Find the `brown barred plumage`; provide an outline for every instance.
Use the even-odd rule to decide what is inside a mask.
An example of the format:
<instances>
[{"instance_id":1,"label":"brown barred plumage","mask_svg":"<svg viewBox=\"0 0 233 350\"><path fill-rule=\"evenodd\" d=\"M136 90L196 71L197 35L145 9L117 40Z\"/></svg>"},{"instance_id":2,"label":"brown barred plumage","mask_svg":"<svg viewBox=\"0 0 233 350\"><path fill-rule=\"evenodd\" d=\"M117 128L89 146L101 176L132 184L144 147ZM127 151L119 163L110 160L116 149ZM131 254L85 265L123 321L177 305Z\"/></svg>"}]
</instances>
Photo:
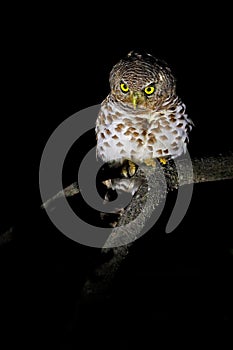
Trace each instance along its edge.
<instances>
[{"instance_id":1,"label":"brown barred plumage","mask_svg":"<svg viewBox=\"0 0 233 350\"><path fill-rule=\"evenodd\" d=\"M191 129L193 124L186 114L186 108L184 104L176 94L176 88L175 79L170 69L166 63L148 54L132 51L127 56L114 66L110 74L110 84L111 92L102 103L96 123L97 149L97 156L101 158L104 162L118 162L122 163L127 159L137 163L145 163L150 165L154 164L153 160L162 157L170 157L174 158L185 152L188 139L188 134Z\"/></svg>"}]
</instances>

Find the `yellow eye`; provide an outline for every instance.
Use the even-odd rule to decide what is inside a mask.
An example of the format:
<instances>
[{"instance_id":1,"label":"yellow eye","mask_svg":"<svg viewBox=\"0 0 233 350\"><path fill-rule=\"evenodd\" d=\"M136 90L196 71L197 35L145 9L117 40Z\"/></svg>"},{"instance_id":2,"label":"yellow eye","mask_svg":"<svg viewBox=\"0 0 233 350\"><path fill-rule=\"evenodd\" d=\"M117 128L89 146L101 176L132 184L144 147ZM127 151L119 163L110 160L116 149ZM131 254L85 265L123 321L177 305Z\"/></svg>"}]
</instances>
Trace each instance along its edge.
<instances>
[{"instance_id":1,"label":"yellow eye","mask_svg":"<svg viewBox=\"0 0 233 350\"><path fill-rule=\"evenodd\" d=\"M152 95L150 94L154 93L155 89L153 86L149 86L144 89L144 90L147 95Z\"/></svg>"},{"instance_id":2,"label":"yellow eye","mask_svg":"<svg viewBox=\"0 0 233 350\"><path fill-rule=\"evenodd\" d=\"M127 92L129 91L129 87L126 85L128 84L122 83L120 85L121 90L126 93Z\"/></svg>"}]
</instances>

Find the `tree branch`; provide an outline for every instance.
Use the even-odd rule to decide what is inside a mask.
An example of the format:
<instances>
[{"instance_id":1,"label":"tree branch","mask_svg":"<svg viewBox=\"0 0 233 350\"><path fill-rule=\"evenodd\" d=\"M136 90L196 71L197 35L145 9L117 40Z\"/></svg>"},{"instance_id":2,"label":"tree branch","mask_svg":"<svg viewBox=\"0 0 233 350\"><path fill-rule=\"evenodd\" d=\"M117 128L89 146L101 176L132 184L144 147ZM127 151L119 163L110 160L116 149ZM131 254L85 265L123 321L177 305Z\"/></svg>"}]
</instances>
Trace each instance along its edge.
<instances>
[{"instance_id":1,"label":"tree branch","mask_svg":"<svg viewBox=\"0 0 233 350\"><path fill-rule=\"evenodd\" d=\"M146 222L158 205L163 195L160 191L160 179L156 177L153 169L147 167L146 171L150 182L150 192L144 180L142 185L118 221L118 226L113 229L102 251L109 252L108 246L121 243L122 245L112 249L113 254L108 261L106 261L95 270L94 277L88 279L83 287L83 296L84 300L92 301L99 297L103 293L107 291L116 273L129 252L129 249L132 243L126 245L127 241L132 241L138 237ZM169 163L165 168L167 187L168 191L176 189L180 186L197 183L233 179L233 153L225 155L212 156L192 159L193 173L187 168L188 163L181 160L179 166L183 175L182 179L178 179L176 168L174 163ZM135 175L142 177L146 175L140 172Z\"/></svg>"},{"instance_id":2,"label":"tree branch","mask_svg":"<svg viewBox=\"0 0 233 350\"><path fill-rule=\"evenodd\" d=\"M133 197L130 203L119 218L117 225L112 231L102 251L104 253L111 253L106 262L106 254L103 254L105 260L86 281L83 287L82 293L83 299L89 302L108 290L110 283L119 269L123 261L129 253L129 249L131 244L127 244L127 241L131 241L138 237L148 219L163 198L164 194L160 192L161 184L160 176L156 176L156 170L148 167L139 170L135 176L144 180L138 191ZM233 179L233 152L227 154L214 156L209 156L192 159L193 175L190 171L188 164L182 161L177 161L182 173L182 178L178 178L175 163L169 162L164 169L167 186L168 191L176 189L180 186L197 183ZM77 182L75 182L61 191L41 205L41 208L46 209L52 206L56 208L56 200L63 196L68 197L74 196L80 193ZM12 240L12 234L13 230L9 229L8 231L0 235L0 245ZM113 246L116 241L118 246L112 249L107 248ZM148 192L148 185L146 179L149 179L150 189Z\"/></svg>"}]
</instances>

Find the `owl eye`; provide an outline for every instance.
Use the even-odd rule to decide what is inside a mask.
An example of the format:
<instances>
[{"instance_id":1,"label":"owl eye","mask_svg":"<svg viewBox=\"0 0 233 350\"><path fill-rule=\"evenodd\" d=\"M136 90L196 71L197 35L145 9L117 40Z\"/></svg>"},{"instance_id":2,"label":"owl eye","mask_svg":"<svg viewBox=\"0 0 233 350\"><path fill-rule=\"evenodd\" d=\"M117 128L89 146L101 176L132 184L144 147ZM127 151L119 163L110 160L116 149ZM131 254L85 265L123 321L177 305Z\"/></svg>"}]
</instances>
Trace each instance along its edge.
<instances>
[{"instance_id":1,"label":"owl eye","mask_svg":"<svg viewBox=\"0 0 233 350\"><path fill-rule=\"evenodd\" d=\"M144 89L144 90L147 95L149 95L153 94L155 90L154 86L149 86Z\"/></svg>"},{"instance_id":2,"label":"owl eye","mask_svg":"<svg viewBox=\"0 0 233 350\"><path fill-rule=\"evenodd\" d=\"M126 85L128 84L122 83L120 85L121 90L125 93L129 91L129 87Z\"/></svg>"}]
</instances>

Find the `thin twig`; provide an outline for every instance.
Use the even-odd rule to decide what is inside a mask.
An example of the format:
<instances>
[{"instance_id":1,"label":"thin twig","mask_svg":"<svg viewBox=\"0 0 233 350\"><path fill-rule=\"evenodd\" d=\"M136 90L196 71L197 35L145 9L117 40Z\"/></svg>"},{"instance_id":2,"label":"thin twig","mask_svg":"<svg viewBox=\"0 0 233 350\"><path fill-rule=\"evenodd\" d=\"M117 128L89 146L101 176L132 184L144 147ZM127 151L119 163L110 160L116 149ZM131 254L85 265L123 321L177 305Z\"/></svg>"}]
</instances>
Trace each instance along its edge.
<instances>
[{"instance_id":1,"label":"thin twig","mask_svg":"<svg viewBox=\"0 0 233 350\"><path fill-rule=\"evenodd\" d=\"M77 182L75 182L73 183L65 188L65 189L58 192L58 193L41 205L42 210L43 209L47 209L51 203L52 203L56 200L62 197L70 197L75 195L79 193L80 193Z\"/></svg>"}]
</instances>

